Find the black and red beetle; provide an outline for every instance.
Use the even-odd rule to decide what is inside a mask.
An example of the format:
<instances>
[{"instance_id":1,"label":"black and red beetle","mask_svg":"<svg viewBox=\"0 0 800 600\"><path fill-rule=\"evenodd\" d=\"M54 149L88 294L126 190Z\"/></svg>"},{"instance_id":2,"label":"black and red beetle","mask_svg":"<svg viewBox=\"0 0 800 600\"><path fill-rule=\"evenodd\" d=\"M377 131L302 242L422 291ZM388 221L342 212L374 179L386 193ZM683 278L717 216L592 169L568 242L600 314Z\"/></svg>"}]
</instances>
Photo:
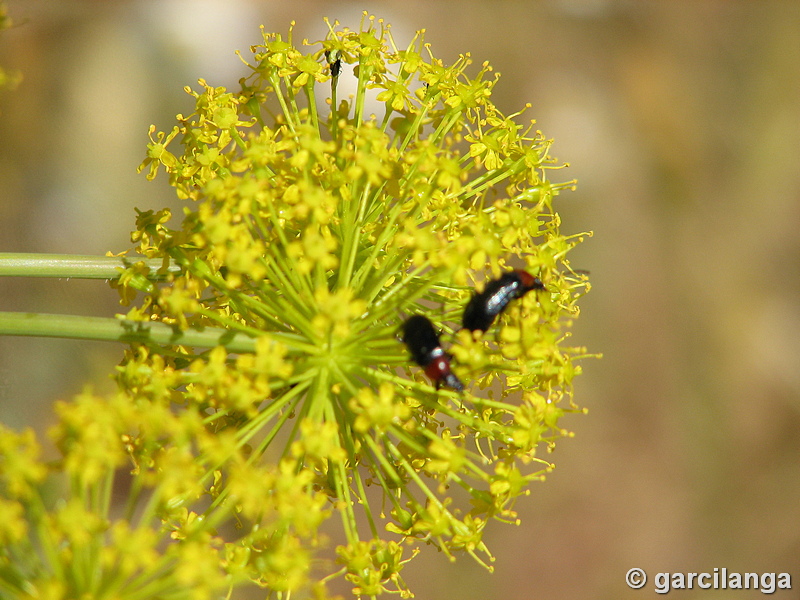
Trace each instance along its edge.
<instances>
[{"instance_id":1,"label":"black and red beetle","mask_svg":"<svg viewBox=\"0 0 800 600\"><path fill-rule=\"evenodd\" d=\"M491 325L497 316L503 312L511 301L522 297L531 290L546 290L541 280L524 270L519 269L504 273L500 278L488 282L483 292L474 294L466 306L463 314L462 323L463 327L473 332L477 330L486 331Z\"/></svg>"},{"instance_id":2,"label":"black and red beetle","mask_svg":"<svg viewBox=\"0 0 800 600\"><path fill-rule=\"evenodd\" d=\"M421 315L410 316L402 325L402 339L408 348L414 361L420 366L424 368L426 373L435 384L437 389L442 385L448 386L459 392L464 391L464 385L451 370L450 363L451 356L443 350L439 340L439 336L430 320L426 317Z\"/></svg>"}]
</instances>

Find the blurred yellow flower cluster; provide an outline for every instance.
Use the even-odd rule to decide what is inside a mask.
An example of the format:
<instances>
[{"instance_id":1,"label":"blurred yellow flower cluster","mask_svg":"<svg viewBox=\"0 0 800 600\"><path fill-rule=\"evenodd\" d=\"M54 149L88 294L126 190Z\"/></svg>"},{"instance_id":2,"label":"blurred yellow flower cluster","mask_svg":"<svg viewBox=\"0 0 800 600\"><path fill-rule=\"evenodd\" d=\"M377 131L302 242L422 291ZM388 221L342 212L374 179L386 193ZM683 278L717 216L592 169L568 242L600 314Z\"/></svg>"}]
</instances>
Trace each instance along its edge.
<instances>
[{"instance_id":1,"label":"blurred yellow flower cluster","mask_svg":"<svg viewBox=\"0 0 800 600\"><path fill-rule=\"evenodd\" d=\"M0 66L0 91L4 88L14 89L18 85L21 80L21 73L9 71ZM7 13L7 8L4 3L0 3L0 32L13 26L13 22Z\"/></svg>"}]
</instances>

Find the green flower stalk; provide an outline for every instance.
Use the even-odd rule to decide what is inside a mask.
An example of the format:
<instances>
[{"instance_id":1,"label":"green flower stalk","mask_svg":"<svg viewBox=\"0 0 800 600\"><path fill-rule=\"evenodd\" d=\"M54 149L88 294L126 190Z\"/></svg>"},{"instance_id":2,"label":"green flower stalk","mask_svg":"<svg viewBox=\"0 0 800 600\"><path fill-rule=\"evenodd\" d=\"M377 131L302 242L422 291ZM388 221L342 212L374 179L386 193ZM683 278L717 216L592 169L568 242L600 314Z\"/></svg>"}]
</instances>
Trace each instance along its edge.
<instances>
[{"instance_id":1,"label":"green flower stalk","mask_svg":"<svg viewBox=\"0 0 800 600\"><path fill-rule=\"evenodd\" d=\"M343 575L357 597L373 598L387 591L411 596L400 574L405 563L428 544L452 556L463 551L491 569L493 558L481 537L489 520L517 523L514 501L553 467L544 454L567 432L558 425L562 414L580 410L572 403L572 380L586 351L566 344L579 297L590 288L586 276L571 269L567 252L589 234L563 235L552 200L574 182L553 183L548 176L562 166L549 156L550 141L535 129L501 113L490 100L497 77L485 62L473 76L468 53L448 67L433 56L420 31L401 51L386 24L365 16L357 32L329 22L329 36L314 44L265 33L236 92L200 81L193 111L168 132L151 132L144 169L151 180L163 169L179 196L192 202L177 223L168 210L139 212L133 239L140 261L130 255L115 284L125 304L139 299L124 321L175 333L136 338L117 372L118 395L102 400L88 393L58 408L60 420L52 435L64 459L43 467L30 434L1 433L0 442L29 460L2 458L0 484L9 499L0 504L0 538L10 545L0 553L0 588L11 597L43 597L206 598L252 582L284 598L306 591L322 596L325 582ZM537 275L547 289L516 299L485 335L460 329L461 315L474 290L513 266ZM405 317L425 313L439 328L465 392L435 388L411 359L398 334ZM40 489L48 472L68 474L72 501L48 507ZM332 514L342 521L343 540L331 555L317 529ZM121 480L128 489L126 507L116 510L110 496ZM29 572L19 567L22 556L39 556ZM38 551L25 535L36 522ZM203 347L202 332L213 332L214 348ZM81 537L73 526L78 520L92 524ZM346 79L355 92L342 98Z\"/></svg>"}]
</instances>

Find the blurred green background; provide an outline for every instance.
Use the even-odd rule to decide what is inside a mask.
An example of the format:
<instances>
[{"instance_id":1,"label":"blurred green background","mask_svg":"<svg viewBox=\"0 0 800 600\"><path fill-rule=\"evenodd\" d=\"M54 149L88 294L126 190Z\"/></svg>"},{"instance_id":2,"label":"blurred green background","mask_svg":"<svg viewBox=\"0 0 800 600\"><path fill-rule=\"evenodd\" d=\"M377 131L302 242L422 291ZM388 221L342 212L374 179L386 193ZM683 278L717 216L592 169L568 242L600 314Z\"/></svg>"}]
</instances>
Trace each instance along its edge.
<instances>
[{"instance_id":1,"label":"blurred green background","mask_svg":"<svg viewBox=\"0 0 800 600\"><path fill-rule=\"evenodd\" d=\"M571 166L560 175L580 180L578 190L559 197L565 232L594 231L595 236L573 252L572 265L592 272L593 291L584 300L573 340L606 357L585 362L575 398L590 414L567 416L563 421L577 436L560 442L552 457L558 469L518 504L523 526L491 526L485 539L498 558L493 576L464 556L452 565L433 551L411 563L405 574L418 599L605 599L658 597L651 582L657 572L693 571L790 572L795 590L773 595L796 599L800 582L800 180L800 2L738 1L655 2L632 0L326 2L235 0L136 0L120 1L10 0L10 14L18 25L0 36L0 63L25 74L19 90L0 94L0 251L95 253L127 249L135 211L179 205L163 177L150 184L134 171L144 156L148 125L169 129L176 114L192 112L191 98L181 89L202 77L214 85L234 86L245 69L233 52L260 42L259 25L281 33L296 19L296 39L325 37L324 15L355 28L364 8L391 23L399 46L424 27L435 54L449 63L468 50L478 64L487 59L502 76L493 96L506 114L533 103L528 114L554 142L553 153ZM98 343L0 337L0 405L4 423L47 427L53 400L70 396L88 382L104 390L122 348ZM116 295L101 282L0 279L0 309L110 316L119 310ZM760 592L673 591L682 598L756 598ZM651 575L643 591L629 590L623 576L634 565Z\"/></svg>"}]
</instances>

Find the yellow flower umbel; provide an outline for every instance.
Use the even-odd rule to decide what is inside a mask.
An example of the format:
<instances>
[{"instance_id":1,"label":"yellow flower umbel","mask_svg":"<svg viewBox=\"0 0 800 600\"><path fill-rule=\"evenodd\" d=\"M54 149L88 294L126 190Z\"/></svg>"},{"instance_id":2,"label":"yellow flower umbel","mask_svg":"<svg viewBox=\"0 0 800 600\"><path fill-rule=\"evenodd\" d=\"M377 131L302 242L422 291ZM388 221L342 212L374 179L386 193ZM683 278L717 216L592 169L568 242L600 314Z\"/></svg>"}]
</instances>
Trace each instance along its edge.
<instances>
[{"instance_id":1,"label":"yellow flower umbel","mask_svg":"<svg viewBox=\"0 0 800 600\"><path fill-rule=\"evenodd\" d=\"M153 136L143 168L151 179L163 167L180 197L193 201L174 229L168 211L140 213L134 238L139 253L181 268L164 282L143 284L135 265L119 280L124 299L132 298L134 285L147 294L143 304L129 313L129 318L166 323L180 330L216 327L255 339L255 352L235 354L224 344L208 353L180 345L134 349L120 370L119 383L129 394L200 416L203 425L194 468L178 451L153 453L131 437L131 456L143 451L141 469L159 459L174 472L175 487L163 498L178 537L190 534L201 520L218 520L223 508L245 523L281 523L280 528L252 529L227 549L226 569L278 592L296 589L306 580L310 563L298 544L310 541L328 510L341 515L346 541L337 549L338 573L353 583L356 595L372 597L390 589L409 595L400 576L405 544L430 543L448 553L462 549L482 562L489 556L481 535L489 518L515 522L514 499L551 467L539 454L565 433L557 424L563 412L572 410L571 383L584 350L563 345L579 296L589 288L585 277L571 270L565 254L587 234L563 236L552 199L572 183L551 183L548 172L559 167L548 155L550 143L540 132L500 113L490 100L497 78L487 63L471 75L469 54L447 67L432 55L420 31L403 51L397 48L387 25L364 18L357 32L330 24L328 37L315 45L267 34L246 63L252 72L235 92L200 81L193 114L179 117L176 128ZM513 265L540 277L547 289L516 300L485 336L458 331L464 307L472 292ZM440 327L465 393L436 389L412 362L397 333L404 318L425 313ZM200 493L185 480L192 472L212 503L194 521L177 509ZM354 84L354 94L340 98L345 78ZM357 526L357 510L366 514L367 531ZM382 489L382 502L366 491L372 485Z\"/></svg>"}]
</instances>

